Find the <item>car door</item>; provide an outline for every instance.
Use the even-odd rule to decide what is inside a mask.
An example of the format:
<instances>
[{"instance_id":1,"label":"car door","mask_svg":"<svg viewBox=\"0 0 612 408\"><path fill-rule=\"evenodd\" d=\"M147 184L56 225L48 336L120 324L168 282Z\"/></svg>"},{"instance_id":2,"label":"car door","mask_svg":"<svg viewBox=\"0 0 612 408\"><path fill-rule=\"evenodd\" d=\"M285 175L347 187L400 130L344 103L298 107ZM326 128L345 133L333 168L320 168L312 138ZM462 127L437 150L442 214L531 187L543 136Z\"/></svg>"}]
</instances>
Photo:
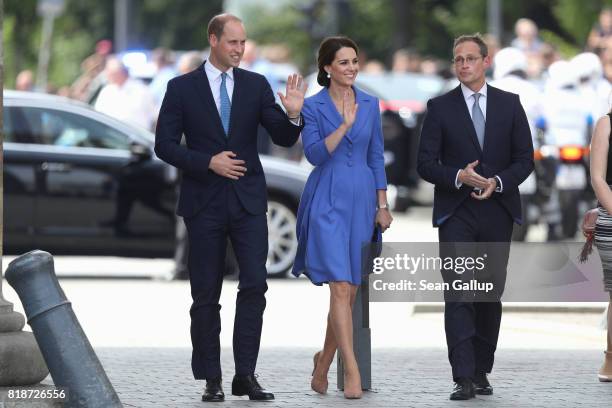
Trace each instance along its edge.
<instances>
[{"instance_id":1,"label":"car door","mask_svg":"<svg viewBox=\"0 0 612 408\"><path fill-rule=\"evenodd\" d=\"M152 186L160 186L159 175L153 160L134 156L131 151L132 139L117 128L88 116L88 109L78 112L42 107L23 107L38 144L37 148L41 153L36 164L37 196L34 211L38 244L43 248L51 248L60 253L123 255L140 255L162 251L171 252L174 235L174 218L170 209L157 202L150 192Z\"/></svg>"}]
</instances>

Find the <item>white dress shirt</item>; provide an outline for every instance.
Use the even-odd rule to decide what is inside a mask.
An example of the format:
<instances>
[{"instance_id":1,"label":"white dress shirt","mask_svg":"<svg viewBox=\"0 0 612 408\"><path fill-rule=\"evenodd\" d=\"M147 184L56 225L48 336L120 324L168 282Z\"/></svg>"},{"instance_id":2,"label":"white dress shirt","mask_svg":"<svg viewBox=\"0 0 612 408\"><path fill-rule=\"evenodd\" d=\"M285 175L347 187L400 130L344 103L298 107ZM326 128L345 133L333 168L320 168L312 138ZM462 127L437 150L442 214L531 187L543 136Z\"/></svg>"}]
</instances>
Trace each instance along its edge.
<instances>
[{"instance_id":1,"label":"white dress shirt","mask_svg":"<svg viewBox=\"0 0 612 408\"><path fill-rule=\"evenodd\" d=\"M209 83L215 104L219 113L220 113L220 88L222 81L222 72L213 65L210 61L206 61L204 67ZM231 103L232 101L234 85L234 77L233 66L227 72L226 70L227 75L226 80L226 89Z\"/></svg>"},{"instance_id":2,"label":"white dress shirt","mask_svg":"<svg viewBox=\"0 0 612 408\"><path fill-rule=\"evenodd\" d=\"M483 114L484 118L486 122L487 112L486 108L487 104L487 83L485 82L481 89L477 92L473 91L462 83L460 85L461 90L471 119L472 117L472 111L475 101L474 94L479 93L480 95L479 102L479 106ZM499 181L499 187L496 188L495 192L501 193L503 190L503 184L500 177L499 178L496 174L495 178ZM459 174L461 170L459 170L456 175L455 184L457 189L461 188L462 184L458 179Z\"/></svg>"},{"instance_id":3,"label":"white dress shirt","mask_svg":"<svg viewBox=\"0 0 612 408\"><path fill-rule=\"evenodd\" d=\"M210 61L206 61L204 67L209 83L215 104L220 115L220 87L222 82L221 71L214 66ZM234 87L234 76L233 67L230 68L227 72L226 82L226 88L231 104L232 100ZM301 116L298 119L289 121L298 127L301 123Z\"/></svg>"},{"instance_id":4,"label":"white dress shirt","mask_svg":"<svg viewBox=\"0 0 612 408\"><path fill-rule=\"evenodd\" d=\"M472 111L475 99L473 96L476 92L473 91L462 83L460 85L467 107L471 118L472 116ZM483 114L485 121L487 116L486 112L487 96L487 86L486 81L483 87L477 92L481 95L479 101L479 105Z\"/></svg>"}]
</instances>

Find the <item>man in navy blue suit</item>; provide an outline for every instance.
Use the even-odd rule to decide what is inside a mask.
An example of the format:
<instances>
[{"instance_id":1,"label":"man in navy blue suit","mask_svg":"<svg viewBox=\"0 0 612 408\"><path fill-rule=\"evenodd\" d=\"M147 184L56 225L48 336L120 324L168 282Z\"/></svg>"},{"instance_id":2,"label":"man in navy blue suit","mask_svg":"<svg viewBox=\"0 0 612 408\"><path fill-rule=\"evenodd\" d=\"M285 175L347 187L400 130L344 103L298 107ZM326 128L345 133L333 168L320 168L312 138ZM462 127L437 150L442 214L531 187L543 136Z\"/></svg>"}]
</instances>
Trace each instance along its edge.
<instances>
[{"instance_id":1,"label":"man in navy blue suit","mask_svg":"<svg viewBox=\"0 0 612 408\"><path fill-rule=\"evenodd\" d=\"M182 170L182 180L176 213L184 218L190 244L188 266L193 302L191 308L192 370L196 380L206 380L202 401L224 401L221 383L220 346L219 336L221 328L219 300L222 286L227 237L231 240L240 270L234 327L233 346L236 372L232 382L232 395L249 395L250 400L272 400L275 396L262 388L254 375L259 350L266 291L266 264L268 249L266 181L257 151L257 132L259 123L266 128L275 144L288 147L295 144L303 127L301 113L306 87L302 78L294 74L289 77L286 94L278 93L287 113L277 104L270 86L263 76L238 68L244 52L246 34L241 19L229 14L222 14L211 19L208 26L208 38L211 48L209 59L196 70L169 81L157 123L155 151L159 158ZM179 144L184 133L186 145Z\"/></svg>"},{"instance_id":2,"label":"man in navy blue suit","mask_svg":"<svg viewBox=\"0 0 612 408\"><path fill-rule=\"evenodd\" d=\"M486 376L492 370L501 319L501 296L504 288L513 222L521 223L521 207L518 186L533 170L533 149L528 122L517 95L487 85L484 75L490 64L487 48L479 34L458 37L454 44L454 65L460 84L457 88L428 102L428 108L421 135L418 158L418 171L422 178L435 185L433 223L439 230L440 256L462 252L458 243L502 243L487 246L496 253L487 265L487 275L495 284L493 298L483 298L481 293L469 298L459 296L451 291L445 292L445 327L449 359L455 384L450 400L463 400L473 398L475 394L490 395L494 391ZM466 279L458 271L442 270L444 282Z\"/></svg>"}]
</instances>

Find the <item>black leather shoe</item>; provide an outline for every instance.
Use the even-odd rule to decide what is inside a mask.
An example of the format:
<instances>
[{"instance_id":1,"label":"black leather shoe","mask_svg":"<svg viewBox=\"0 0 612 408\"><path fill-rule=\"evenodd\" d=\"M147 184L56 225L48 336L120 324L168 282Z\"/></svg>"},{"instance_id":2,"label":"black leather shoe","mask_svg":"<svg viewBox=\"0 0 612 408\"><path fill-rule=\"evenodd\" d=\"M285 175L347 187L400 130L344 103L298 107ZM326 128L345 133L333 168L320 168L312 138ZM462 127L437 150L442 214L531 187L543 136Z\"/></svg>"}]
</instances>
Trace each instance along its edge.
<instances>
[{"instance_id":1,"label":"black leather shoe","mask_svg":"<svg viewBox=\"0 0 612 408\"><path fill-rule=\"evenodd\" d=\"M466 377L462 377L457 379L454 386L453 391L450 395L450 400L467 400L475 397L474 386L471 379Z\"/></svg>"},{"instance_id":2,"label":"black leather shoe","mask_svg":"<svg viewBox=\"0 0 612 408\"><path fill-rule=\"evenodd\" d=\"M249 374L251 375L243 376L235 375L232 382L232 394L236 396L241 396L248 395L250 400L274 400L274 396L272 393L266 392L264 390L258 382L254 374Z\"/></svg>"},{"instance_id":3,"label":"black leather shoe","mask_svg":"<svg viewBox=\"0 0 612 408\"><path fill-rule=\"evenodd\" d=\"M475 394L482 395L493 395L493 389L488 380L486 373L480 373L475 376L473 381Z\"/></svg>"},{"instance_id":4,"label":"black leather shoe","mask_svg":"<svg viewBox=\"0 0 612 408\"><path fill-rule=\"evenodd\" d=\"M209 402L220 402L224 401L225 396L221 386L222 382L220 378L215 379L207 380L203 395L202 396L202 401Z\"/></svg>"}]
</instances>

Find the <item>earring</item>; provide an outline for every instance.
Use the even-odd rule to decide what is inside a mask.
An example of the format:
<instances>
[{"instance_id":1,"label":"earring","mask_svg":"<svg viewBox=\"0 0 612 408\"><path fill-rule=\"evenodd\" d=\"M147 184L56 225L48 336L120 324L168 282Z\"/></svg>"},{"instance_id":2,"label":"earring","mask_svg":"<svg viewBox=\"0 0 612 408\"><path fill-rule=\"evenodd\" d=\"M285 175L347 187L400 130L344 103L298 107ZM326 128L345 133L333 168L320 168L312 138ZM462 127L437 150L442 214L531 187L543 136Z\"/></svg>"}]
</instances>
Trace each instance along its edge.
<instances>
[{"instance_id":1,"label":"earring","mask_svg":"<svg viewBox=\"0 0 612 408\"><path fill-rule=\"evenodd\" d=\"M327 78L331 78L331 76L329 72L327 74Z\"/></svg>"}]
</instances>

